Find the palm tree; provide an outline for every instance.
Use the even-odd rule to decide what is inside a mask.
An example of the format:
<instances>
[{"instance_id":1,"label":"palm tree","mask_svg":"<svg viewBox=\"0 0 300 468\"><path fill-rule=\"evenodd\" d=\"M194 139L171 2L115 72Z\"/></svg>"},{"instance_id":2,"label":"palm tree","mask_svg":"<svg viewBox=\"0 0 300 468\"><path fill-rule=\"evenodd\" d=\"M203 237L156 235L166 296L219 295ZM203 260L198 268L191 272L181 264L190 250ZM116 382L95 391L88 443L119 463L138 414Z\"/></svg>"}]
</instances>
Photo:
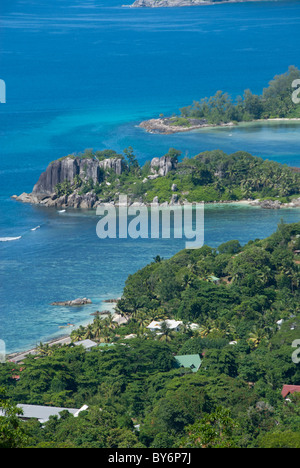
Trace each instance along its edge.
<instances>
[{"instance_id":1,"label":"palm tree","mask_svg":"<svg viewBox=\"0 0 300 468\"><path fill-rule=\"evenodd\" d=\"M266 338L266 334L264 330L260 329L258 329L255 325L253 328L253 332L250 333L247 341L255 348L257 348L262 340Z\"/></svg>"},{"instance_id":2,"label":"palm tree","mask_svg":"<svg viewBox=\"0 0 300 468\"><path fill-rule=\"evenodd\" d=\"M175 332L171 330L168 326L166 322L162 322L160 328L161 332L158 336L159 341L161 341L170 342L175 336Z\"/></svg>"},{"instance_id":3,"label":"palm tree","mask_svg":"<svg viewBox=\"0 0 300 468\"><path fill-rule=\"evenodd\" d=\"M153 310L152 313L149 314L149 318L150 322L149 323L152 321L166 320L170 318L169 317L163 307L159 307L157 310Z\"/></svg>"},{"instance_id":4,"label":"palm tree","mask_svg":"<svg viewBox=\"0 0 300 468\"><path fill-rule=\"evenodd\" d=\"M70 336L73 343L74 342L81 341L83 338L85 334L85 328L81 325L80 327L72 331Z\"/></svg>"},{"instance_id":5,"label":"palm tree","mask_svg":"<svg viewBox=\"0 0 300 468\"><path fill-rule=\"evenodd\" d=\"M99 340L100 340L104 326L103 325L103 319L99 318L101 317L96 317L93 322L93 333L94 339Z\"/></svg>"},{"instance_id":6,"label":"palm tree","mask_svg":"<svg viewBox=\"0 0 300 468\"><path fill-rule=\"evenodd\" d=\"M87 339L93 339L94 337L94 328L92 324L89 324L85 329L85 334L84 338Z\"/></svg>"},{"instance_id":7,"label":"palm tree","mask_svg":"<svg viewBox=\"0 0 300 468\"><path fill-rule=\"evenodd\" d=\"M215 331L219 332L220 331L219 328L218 329L214 320L208 319L205 325L201 326L200 327L196 332L201 338L206 337Z\"/></svg>"},{"instance_id":8,"label":"palm tree","mask_svg":"<svg viewBox=\"0 0 300 468\"><path fill-rule=\"evenodd\" d=\"M109 330L114 330L116 327L116 325L114 321L113 320L113 316L111 315L108 316L104 318L106 319L103 319L103 323L104 327L108 327Z\"/></svg>"},{"instance_id":9,"label":"palm tree","mask_svg":"<svg viewBox=\"0 0 300 468\"><path fill-rule=\"evenodd\" d=\"M108 327L104 327L104 329L102 331L100 339L100 342L109 343L111 340L111 330L108 329Z\"/></svg>"},{"instance_id":10,"label":"palm tree","mask_svg":"<svg viewBox=\"0 0 300 468\"><path fill-rule=\"evenodd\" d=\"M151 321L151 320L145 311L146 310L142 310L136 315L135 319L138 324L139 330L142 333L146 331L146 327L148 326Z\"/></svg>"},{"instance_id":11,"label":"palm tree","mask_svg":"<svg viewBox=\"0 0 300 468\"><path fill-rule=\"evenodd\" d=\"M37 346L36 351L40 354L38 355L45 356L50 356L53 352L53 351L49 345L50 344L43 344L41 341L40 344Z\"/></svg>"}]
</instances>

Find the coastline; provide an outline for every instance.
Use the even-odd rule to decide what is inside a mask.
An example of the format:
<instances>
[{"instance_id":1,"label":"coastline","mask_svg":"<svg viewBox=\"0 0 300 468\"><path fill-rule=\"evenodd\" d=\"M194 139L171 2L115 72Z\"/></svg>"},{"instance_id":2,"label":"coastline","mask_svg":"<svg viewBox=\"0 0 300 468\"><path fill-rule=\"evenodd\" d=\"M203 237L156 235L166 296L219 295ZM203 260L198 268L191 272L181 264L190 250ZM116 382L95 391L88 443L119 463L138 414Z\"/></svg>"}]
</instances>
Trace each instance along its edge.
<instances>
[{"instance_id":1,"label":"coastline","mask_svg":"<svg viewBox=\"0 0 300 468\"><path fill-rule=\"evenodd\" d=\"M26 357L30 355L34 355L38 354L38 346L33 347L29 347L28 349L22 350L17 351L6 354L6 362L21 363ZM69 334L65 334L55 338L51 338L48 340L38 342L45 346L66 345L71 345L72 341ZM113 317L116 322L120 324L123 323L123 319L119 315L115 313L116 301L118 300L109 300L107 301L103 301L106 305L107 310ZM78 323L72 328L72 332L81 326L85 327L92 323L95 317L94 314L90 314L92 317ZM104 313L102 316L105 317Z\"/></svg>"},{"instance_id":2,"label":"coastline","mask_svg":"<svg viewBox=\"0 0 300 468\"><path fill-rule=\"evenodd\" d=\"M160 118L156 119L152 119L146 120L141 122L137 127L143 128L147 133L158 134L164 134L164 135L180 133L189 132L196 130L204 129L208 130L212 129L228 127L232 128L241 126L249 124L261 123L292 122L298 122L300 125L300 118L278 118L260 119L248 121L244 121L235 123L233 122L217 124L202 123L197 125L186 126L170 125L166 124L165 122L170 120L167 118Z\"/></svg>"},{"instance_id":3,"label":"coastline","mask_svg":"<svg viewBox=\"0 0 300 468\"><path fill-rule=\"evenodd\" d=\"M300 199L296 194L295 197L291 202L283 203L278 201L254 199L228 200L203 201L197 202L180 201L176 202L170 201L171 202L166 201L161 203L157 202L140 202L136 201L130 202L126 205L114 201L104 202L99 202L89 209L75 207L67 204L63 205L57 205L55 209L60 208L64 208L64 211L68 210L77 210L88 211L96 213L98 206L119 208L124 206L131 207L145 207L151 210L151 207L167 208L173 208L185 206L192 206L196 203L207 205L238 205L236 204L246 205L254 207L273 208L300 208ZM13 196L11 198L19 202L27 203L33 205L38 205L48 209L55 208L53 206L49 206L42 201L40 201L35 197L30 194L23 194L19 197ZM268 202L270 206L262 206Z\"/></svg>"},{"instance_id":4,"label":"coastline","mask_svg":"<svg viewBox=\"0 0 300 468\"><path fill-rule=\"evenodd\" d=\"M6 355L6 362L20 363L25 358L30 355L36 355L37 353L37 347L22 351L18 351ZM57 345L69 344L71 343L71 339L69 335L65 335L59 338L54 338L41 344L46 345L52 346Z\"/></svg>"},{"instance_id":5,"label":"coastline","mask_svg":"<svg viewBox=\"0 0 300 468\"><path fill-rule=\"evenodd\" d=\"M154 134L156 133L161 134L171 134L187 132L204 128L208 129L212 129L218 127L233 127L237 125L232 122L219 124L200 123L188 126L169 125L165 122L171 120L167 118L160 118L158 119L150 119L142 122L137 126L143 128L146 132Z\"/></svg>"},{"instance_id":6,"label":"coastline","mask_svg":"<svg viewBox=\"0 0 300 468\"><path fill-rule=\"evenodd\" d=\"M217 2L206 0L208 1L196 0L177 0L175 4L170 4L170 0L137 0L131 5L122 5L123 7L132 8L174 8L183 7L198 6L221 5L231 3L237 3L264 2L271 1L269 0L237 0L215 1Z\"/></svg>"}]
</instances>

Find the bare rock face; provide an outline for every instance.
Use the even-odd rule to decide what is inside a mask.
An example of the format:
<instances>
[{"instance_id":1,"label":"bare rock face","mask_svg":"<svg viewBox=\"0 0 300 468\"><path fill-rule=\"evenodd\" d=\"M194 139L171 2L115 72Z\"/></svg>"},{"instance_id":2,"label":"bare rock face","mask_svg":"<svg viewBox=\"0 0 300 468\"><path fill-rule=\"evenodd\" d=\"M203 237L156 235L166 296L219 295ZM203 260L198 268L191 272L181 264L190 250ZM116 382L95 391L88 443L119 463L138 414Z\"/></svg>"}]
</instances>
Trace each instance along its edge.
<instances>
[{"instance_id":1,"label":"bare rock face","mask_svg":"<svg viewBox=\"0 0 300 468\"><path fill-rule=\"evenodd\" d=\"M92 179L94 183L100 182L100 180L101 174L99 161L92 159L80 159L76 161L78 165L77 173L80 177L83 180L87 180ZM78 173L79 170L79 175Z\"/></svg>"},{"instance_id":2,"label":"bare rock face","mask_svg":"<svg viewBox=\"0 0 300 468\"><path fill-rule=\"evenodd\" d=\"M124 169L124 162L122 159L118 158L109 158L111 159L106 159L102 161L101 160L99 164L105 171L109 170L113 170L117 175L121 175Z\"/></svg>"},{"instance_id":3,"label":"bare rock face","mask_svg":"<svg viewBox=\"0 0 300 468\"><path fill-rule=\"evenodd\" d=\"M102 183L105 176L104 173L114 172L118 175L121 175L127 167L126 162L120 157L105 159L100 161L95 158L82 158L70 156L52 162L40 176L38 181L33 188L33 190L31 194L24 193L19 196L15 195L11 198L24 203L39 204L49 207L62 208L70 207L74 208L91 209L96 208L98 201L98 197L94 192L80 193L80 189L76 185L79 180L86 183L92 180L94 185ZM74 193L57 196L56 186L67 181Z\"/></svg>"},{"instance_id":4,"label":"bare rock face","mask_svg":"<svg viewBox=\"0 0 300 468\"><path fill-rule=\"evenodd\" d=\"M89 192L83 196L80 204L80 208L83 209L92 209L94 206L97 200L98 200L96 194L91 192ZM68 203L69 205L69 200Z\"/></svg>"},{"instance_id":5,"label":"bare rock face","mask_svg":"<svg viewBox=\"0 0 300 468\"><path fill-rule=\"evenodd\" d=\"M153 158L151 162L151 172L156 175L165 176L172 170L176 170L177 166L177 161L173 158L168 156L164 156L160 158Z\"/></svg>"},{"instance_id":6,"label":"bare rock face","mask_svg":"<svg viewBox=\"0 0 300 468\"><path fill-rule=\"evenodd\" d=\"M34 186L32 194L34 194L37 196L50 195L55 192L55 186L60 183L67 181L73 183L75 176L80 174L80 159L68 157L63 159L52 162L48 167L45 172L42 173L38 181Z\"/></svg>"},{"instance_id":7,"label":"bare rock face","mask_svg":"<svg viewBox=\"0 0 300 468\"><path fill-rule=\"evenodd\" d=\"M73 182L75 176L78 171L75 161L75 159L65 158L65 159L52 162L48 167L46 171L42 173L36 185L34 186L32 194L35 194L36 196L47 195L51 195L54 191L55 186L59 183L61 183L66 180Z\"/></svg>"},{"instance_id":8,"label":"bare rock face","mask_svg":"<svg viewBox=\"0 0 300 468\"><path fill-rule=\"evenodd\" d=\"M53 162L48 166L45 172L42 173L36 185L34 186L32 194L40 198L47 195L49 196L55 192L55 188L57 184L67 181L73 184L75 177L78 176L84 181L92 179L94 183L101 182L101 178L103 170L113 170L117 175L121 175L124 167L124 163L122 159L118 158L107 159L102 161L96 159L78 158L67 157Z\"/></svg>"}]
</instances>

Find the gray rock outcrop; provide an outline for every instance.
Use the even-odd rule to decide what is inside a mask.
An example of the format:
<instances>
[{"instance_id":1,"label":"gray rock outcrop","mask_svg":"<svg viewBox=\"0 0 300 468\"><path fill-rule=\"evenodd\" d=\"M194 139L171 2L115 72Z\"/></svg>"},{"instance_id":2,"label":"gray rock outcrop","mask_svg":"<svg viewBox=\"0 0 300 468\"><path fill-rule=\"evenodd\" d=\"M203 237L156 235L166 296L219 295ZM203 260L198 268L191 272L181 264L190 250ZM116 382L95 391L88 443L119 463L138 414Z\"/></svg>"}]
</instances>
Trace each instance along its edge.
<instances>
[{"instance_id":1,"label":"gray rock outcrop","mask_svg":"<svg viewBox=\"0 0 300 468\"><path fill-rule=\"evenodd\" d=\"M81 306L85 305L92 304L92 302L90 299L84 298L78 298L78 299L67 301L54 302L50 305L57 306L71 306L69 307L76 306Z\"/></svg>"},{"instance_id":2,"label":"gray rock outcrop","mask_svg":"<svg viewBox=\"0 0 300 468\"><path fill-rule=\"evenodd\" d=\"M15 195L11 198L24 203L39 204L49 207L62 208L70 207L74 208L91 209L95 208L99 202L97 195L92 190L85 194L81 189L82 183L85 184L92 180L94 185L103 183L107 174L113 172L120 176L127 167L125 160L120 157L99 160L95 158L84 158L69 156L52 162L40 176L38 182L34 185L32 193L23 193L19 196ZM62 195L56 188L60 184L65 182L69 182L72 193L66 192Z\"/></svg>"},{"instance_id":3,"label":"gray rock outcrop","mask_svg":"<svg viewBox=\"0 0 300 468\"><path fill-rule=\"evenodd\" d=\"M123 160L119 158L109 158L111 159L106 159L104 160L99 162L100 167L102 167L105 171L109 170L113 170L117 175L121 175L124 170L124 168L125 164Z\"/></svg>"},{"instance_id":4,"label":"gray rock outcrop","mask_svg":"<svg viewBox=\"0 0 300 468\"><path fill-rule=\"evenodd\" d=\"M124 161L119 158L113 158L100 161L96 159L79 158L71 157L68 157L52 162L48 167L45 172L42 173L38 181L33 188L32 195L39 197L44 197L47 195L52 195L55 191L55 187L59 184L68 181L72 185L76 176L78 176L84 181L91 179L93 180L94 184L101 182L102 173L101 169L105 171L109 169L114 171L118 175L122 174L124 166Z\"/></svg>"},{"instance_id":5,"label":"gray rock outcrop","mask_svg":"<svg viewBox=\"0 0 300 468\"><path fill-rule=\"evenodd\" d=\"M292 202L284 203L280 202L282 201L276 200L265 200L259 201L261 200L256 200L250 203L250 205L255 206L259 206L264 209L272 209L293 208L300 208L300 198L296 198L291 201Z\"/></svg>"},{"instance_id":6,"label":"gray rock outcrop","mask_svg":"<svg viewBox=\"0 0 300 468\"><path fill-rule=\"evenodd\" d=\"M171 157L167 156L164 156L160 158L153 158L151 162L151 170L152 174L156 175L165 176L172 170L176 170L177 166L177 160Z\"/></svg>"}]
</instances>

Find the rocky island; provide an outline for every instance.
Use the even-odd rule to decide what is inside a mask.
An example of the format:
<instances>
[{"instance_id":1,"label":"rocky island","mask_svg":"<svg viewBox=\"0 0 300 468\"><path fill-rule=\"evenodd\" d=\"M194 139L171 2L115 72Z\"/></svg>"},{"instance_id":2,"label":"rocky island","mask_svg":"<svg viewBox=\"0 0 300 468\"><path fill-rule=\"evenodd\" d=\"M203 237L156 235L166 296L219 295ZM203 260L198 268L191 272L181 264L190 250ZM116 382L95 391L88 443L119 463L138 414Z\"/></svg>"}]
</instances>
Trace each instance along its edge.
<instances>
[{"instance_id":1,"label":"rocky island","mask_svg":"<svg viewBox=\"0 0 300 468\"><path fill-rule=\"evenodd\" d=\"M171 147L166 155L153 158L141 167L133 153L132 148L129 148L121 155L112 150L96 151L87 150L81 155L65 157L51 163L34 186L31 194L24 193L19 196L15 195L11 197L18 201L59 209L72 208L90 210L104 204L118 205L120 195L127 195L128 205L141 206L149 206L153 203L166 206L189 204L194 202L205 203L228 203L242 201L269 209L300 206L300 172L294 168L253 156L248 153L240 151L230 155L218 150L201 153L191 158L183 158L180 162L181 152Z\"/></svg>"}]
</instances>

